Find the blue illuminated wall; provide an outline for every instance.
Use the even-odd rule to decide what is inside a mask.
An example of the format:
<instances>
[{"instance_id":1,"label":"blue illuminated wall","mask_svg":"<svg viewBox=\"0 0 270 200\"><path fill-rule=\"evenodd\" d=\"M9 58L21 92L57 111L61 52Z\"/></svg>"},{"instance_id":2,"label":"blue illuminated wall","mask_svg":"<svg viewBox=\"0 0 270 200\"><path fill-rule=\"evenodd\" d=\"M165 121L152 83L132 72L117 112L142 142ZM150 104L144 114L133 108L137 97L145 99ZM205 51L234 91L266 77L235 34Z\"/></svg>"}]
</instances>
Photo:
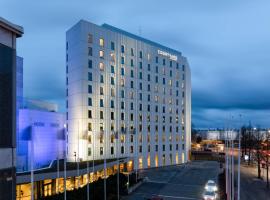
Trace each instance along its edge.
<instances>
[{"instance_id":1,"label":"blue illuminated wall","mask_svg":"<svg viewBox=\"0 0 270 200\"><path fill-rule=\"evenodd\" d=\"M64 124L65 119L64 114L60 113L44 111L27 109L19 109L19 130L17 140L17 172L26 171L31 170L31 159L33 159L34 169L44 168L49 166L51 162L59 157L60 159L64 157L65 140L64 131L65 133ZM30 148L33 146L33 149Z\"/></svg>"}]
</instances>

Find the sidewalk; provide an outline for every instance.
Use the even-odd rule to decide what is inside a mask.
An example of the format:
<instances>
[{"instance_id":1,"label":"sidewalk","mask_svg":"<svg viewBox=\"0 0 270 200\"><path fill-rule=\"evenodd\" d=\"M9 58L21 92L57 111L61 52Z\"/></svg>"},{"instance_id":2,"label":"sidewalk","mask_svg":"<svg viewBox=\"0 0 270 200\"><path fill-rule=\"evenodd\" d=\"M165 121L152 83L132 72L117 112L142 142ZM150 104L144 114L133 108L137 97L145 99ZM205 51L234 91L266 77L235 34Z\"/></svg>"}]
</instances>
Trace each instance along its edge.
<instances>
[{"instance_id":1,"label":"sidewalk","mask_svg":"<svg viewBox=\"0 0 270 200\"><path fill-rule=\"evenodd\" d=\"M264 179L258 179L257 176L257 166L255 165L249 165L249 167L246 163L242 163L241 166L241 199L246 200L270 200L270 189L267 189L266 186L266 174L264 171Z\"/></svg>"}]
</instances>

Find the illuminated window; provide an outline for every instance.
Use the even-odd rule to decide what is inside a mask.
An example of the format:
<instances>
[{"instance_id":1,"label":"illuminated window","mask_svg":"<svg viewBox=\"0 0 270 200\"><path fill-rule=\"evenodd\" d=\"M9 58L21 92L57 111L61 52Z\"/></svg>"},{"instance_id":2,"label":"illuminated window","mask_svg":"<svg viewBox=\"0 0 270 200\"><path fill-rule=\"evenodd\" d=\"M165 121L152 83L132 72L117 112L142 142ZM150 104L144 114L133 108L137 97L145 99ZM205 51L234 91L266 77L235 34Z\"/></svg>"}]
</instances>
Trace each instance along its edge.
<instances>
[{"instance_id":1,"label":"illuminated window","mask_svg":"<svg viewBox=\"0 0 270 200\"><path fill-rule=\"evenodd\" d=\"M104 64L105 63L101 62L99 64L99 69L102 71L104 71Z\"/></svg>"},{"instance_id":2,"label":"illuminated window","mask_svg":"<svg viewBox=\"0 0 270 200\"><path fill-rule=\"evenodd\" d=\"M104 40L105 39L101 38L99 40L99 45L102 47L104 47Z\"/></svg>"},{"instance_id":3,"label":"illuminated window","mask_svg":"<svg viewBox=\"0 0 270 200\"><path fill-rule=\"evenodd\" d=\"M148 155L147 160L147 167L150 167L151 165L151 160L150 155Z\"/></svg>"},{"instance_id":4,"label":"illuminated window","mask_svg":"<svg viewBox=\"0 0 270 200\"><path fill-rule=\"evenodd\" d=\"M100 58L104 58L104 51L100 50L99 52L99 56Z\"/></svg>"},{"instance_id":5,"label":"illuminated window","mask_svg":"<svg viewBox=\"0 0 270 200\"><path fill-rule=\"evenodd\" d=\"M125 86L125 82L124 79L122 79L120 80L120 84L123 88Z\"/></svg>"},{"instance_id":6,"label":"illuminated window","mask_svg":"<svg viewBox=\"0 0 270 200\"><path fill-rule=\"evenodd\" d=\"M115 62L115 54L111 53L110 55L112 63L113 62Z\"/></svg>"},{"instance_id":7,"label":"illuminated window","mask_svg":"<svg viewBox=\"0 0 270 200\"><path fill-rule=\"evenodd\" d=\"M88 123L88 131L92 131L92 123Z\"/></svg>"},{"instance_id":8,"label":"illuminated window","mask_svg":"<svg viewBox=\"0 0 270 200\"><path fill-rule=\"evenodd\" d=\"M103 147L100 147L100 155L103 155Z\"/></svg>"}]
</instances>

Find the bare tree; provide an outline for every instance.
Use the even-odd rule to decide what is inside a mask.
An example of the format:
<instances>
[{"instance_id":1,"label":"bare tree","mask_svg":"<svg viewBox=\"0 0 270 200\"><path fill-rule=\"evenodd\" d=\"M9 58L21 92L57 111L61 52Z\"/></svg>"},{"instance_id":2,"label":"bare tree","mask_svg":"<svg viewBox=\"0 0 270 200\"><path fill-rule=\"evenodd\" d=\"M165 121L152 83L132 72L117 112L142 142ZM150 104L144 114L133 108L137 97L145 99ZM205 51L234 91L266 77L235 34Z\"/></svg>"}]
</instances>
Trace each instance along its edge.
<instances>
[{"instance_id":1,"label":"bare tree","mask_svg":"<svg viewBox=\"0 0 270 200\"><path fill-rule=\"evenodd\" d=\"M258 176L259 180L261 177L261 166L262 154L261 154L263 138L263 134L261 133L260 129L258 129L254 128L254 131L252 136L253 136L255 152L257 162Z\"/></svg>"}]
</instances>

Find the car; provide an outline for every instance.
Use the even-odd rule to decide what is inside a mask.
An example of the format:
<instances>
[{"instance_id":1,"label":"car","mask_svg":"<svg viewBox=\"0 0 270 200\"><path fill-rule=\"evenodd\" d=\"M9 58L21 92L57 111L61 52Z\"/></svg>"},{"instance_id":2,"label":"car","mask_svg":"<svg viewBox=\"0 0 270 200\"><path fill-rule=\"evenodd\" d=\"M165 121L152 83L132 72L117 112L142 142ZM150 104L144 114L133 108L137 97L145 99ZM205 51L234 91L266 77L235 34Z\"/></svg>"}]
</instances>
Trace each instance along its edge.
<instances>
[{"instance_id":1,"label":"car","mask_svg":"<svg viewBox=\"0 0 270 200\"><path fill-rule=\"evenodd\" d=\"M203 200L217 200L217 193L213 191L205 191L203 195Z\"/></svg>"},{"instance_id":2,"label":"car","mask_svg":"<svg viewBox=\"0 0 270 200\"><path fill-rule=\"evenodd\" d=\"M218 188L216 184L213 180L208 180L208 181L205 186L205 190L208 191L213 192L211 191L215 192L219 189Z\"/></svg>"}]
</instances>

